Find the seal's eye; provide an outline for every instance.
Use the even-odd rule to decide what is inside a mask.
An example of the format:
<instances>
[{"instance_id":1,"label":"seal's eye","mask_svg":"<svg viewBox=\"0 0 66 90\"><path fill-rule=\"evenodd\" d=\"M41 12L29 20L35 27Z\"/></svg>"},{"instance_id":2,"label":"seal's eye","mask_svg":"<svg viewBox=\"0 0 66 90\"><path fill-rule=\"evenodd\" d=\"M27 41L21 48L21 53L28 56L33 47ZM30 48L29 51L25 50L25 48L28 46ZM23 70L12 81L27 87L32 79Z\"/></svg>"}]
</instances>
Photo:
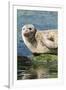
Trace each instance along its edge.
<instances>
[{"instance_id":1,"label":"seal's eye","mask_svg":"<svg viewBox=\"0 0 66 90\"><path fill-rule=\"evenodd\" d=\"M29 30L32 30L32 28L29 28Z\"/></svg>"}]
</instances>

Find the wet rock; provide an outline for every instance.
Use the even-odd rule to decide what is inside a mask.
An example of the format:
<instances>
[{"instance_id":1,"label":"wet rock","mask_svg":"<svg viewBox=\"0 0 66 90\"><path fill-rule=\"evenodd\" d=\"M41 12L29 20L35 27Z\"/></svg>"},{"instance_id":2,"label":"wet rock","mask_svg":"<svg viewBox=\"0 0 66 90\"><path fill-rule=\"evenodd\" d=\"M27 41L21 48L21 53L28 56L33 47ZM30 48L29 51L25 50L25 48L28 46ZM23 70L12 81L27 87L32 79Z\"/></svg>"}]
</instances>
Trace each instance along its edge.
<instances>
[{"instance_id":1,"label":"wet rock","mask_svg":"<svg viewBox=\"0 0 66 90\"><path fill-rule=\"evenodd\" d=\"M33 64L32 63L31 59L25 56L18 56L17 58L18 64L17 62L18 66L22 66L20 67L25 66L29 67Z\"/></svg>"}]
</instances>

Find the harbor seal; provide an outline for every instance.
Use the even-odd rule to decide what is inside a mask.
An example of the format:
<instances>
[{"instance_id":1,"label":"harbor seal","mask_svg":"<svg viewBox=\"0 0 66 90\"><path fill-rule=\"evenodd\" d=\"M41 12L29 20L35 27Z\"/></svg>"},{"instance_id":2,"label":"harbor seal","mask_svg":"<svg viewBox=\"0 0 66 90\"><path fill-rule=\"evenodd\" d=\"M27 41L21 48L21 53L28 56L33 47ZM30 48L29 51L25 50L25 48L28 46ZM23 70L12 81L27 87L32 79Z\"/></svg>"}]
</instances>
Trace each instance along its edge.
<instances>
[{"instance_id":1,"label":"harbor seal","mask_svg":"<svg viewBox=\"0 0 66 90\"><path fill-rule=\"evenodd\" d=\"M58 44L58 31L54 29L55 30L38 30L38 29L34 27L35 26L31 24L27 24L23 26L22 29L22 38L25 44L29 49L32 53L38 53L36 54L43 53L50 53L57 54Z\"/></svg>"}]
</instances>

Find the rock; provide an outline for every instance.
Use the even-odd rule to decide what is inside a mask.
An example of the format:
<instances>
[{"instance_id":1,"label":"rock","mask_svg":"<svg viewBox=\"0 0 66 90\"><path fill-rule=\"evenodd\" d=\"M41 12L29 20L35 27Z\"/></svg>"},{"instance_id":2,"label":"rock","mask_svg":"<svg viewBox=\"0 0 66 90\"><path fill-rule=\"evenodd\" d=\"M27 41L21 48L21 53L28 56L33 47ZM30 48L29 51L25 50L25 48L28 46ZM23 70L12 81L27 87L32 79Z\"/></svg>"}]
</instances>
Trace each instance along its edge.
<instances>
[{"instance_id":1,"label":"rock","mask_svg":"<svg viewBox=\"0 0 66 90\"><path fill-rule=\"evenodd\" d=\"M31 59L25 56L18 56L17 59L17 66L18 70L25 70L29 69L32 65L32 63Z\"/></svg>"}]
</instances>

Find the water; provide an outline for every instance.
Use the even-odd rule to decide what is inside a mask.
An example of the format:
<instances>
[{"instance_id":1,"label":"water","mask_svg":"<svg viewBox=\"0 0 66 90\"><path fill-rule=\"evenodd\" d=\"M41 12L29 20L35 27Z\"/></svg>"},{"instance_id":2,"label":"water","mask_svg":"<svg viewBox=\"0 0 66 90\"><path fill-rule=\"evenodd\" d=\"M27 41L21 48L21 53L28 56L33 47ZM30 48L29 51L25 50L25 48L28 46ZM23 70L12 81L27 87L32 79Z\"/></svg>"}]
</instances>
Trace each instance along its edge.
<instances>
[{"instance_id":1,"label":"water","mask_svg":"<svg viewBox=\"0 0 66 90\"><path fill-rule=\"evenodd\" d=\"M51 29L57 29L58 27L58 12L56 11L37 11L23 10L19 10L18 8L17 13L17 55L20 56L27 56L32 54L29 50L25 45L22 39L21 32L23 25L28 24L33 24L36 28L40 30Z\"/></svg>"}]
</instances>

